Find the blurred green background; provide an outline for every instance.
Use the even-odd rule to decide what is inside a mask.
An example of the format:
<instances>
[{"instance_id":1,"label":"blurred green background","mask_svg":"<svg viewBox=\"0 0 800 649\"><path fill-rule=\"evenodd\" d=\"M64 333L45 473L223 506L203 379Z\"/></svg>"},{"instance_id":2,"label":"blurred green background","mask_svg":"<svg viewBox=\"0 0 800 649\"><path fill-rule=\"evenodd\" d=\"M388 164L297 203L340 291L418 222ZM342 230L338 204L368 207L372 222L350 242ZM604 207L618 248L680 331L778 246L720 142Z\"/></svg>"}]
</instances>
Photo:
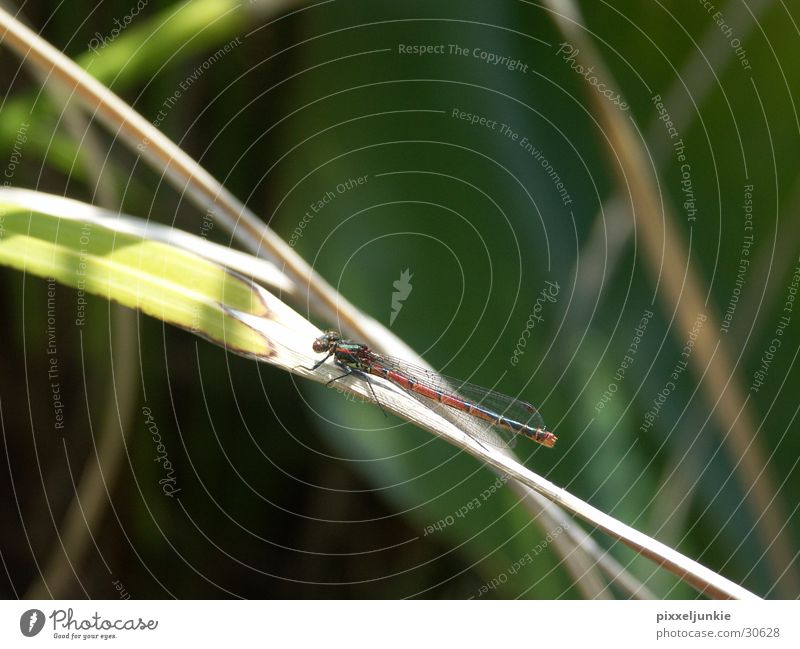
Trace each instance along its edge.
<instances>
[{"instance_id":1,"label":"blurred green background","mask_svg":"<svg viewBox=\"0 0 800 649\"><path fill-rule=\"evenodd\" d=\"M641 430L689 335L659 299L659 278L649 272L637 225L624 206L603 129L588 98L594 90L557 51L563 39L547 10L533 2L231 2L224 0L147 3L107 0L87 14L42 3L25 3L23 19L155 123L257 213L350 301L388 327L395 284L408 269L412 288L390 327L437 369L536 403L560 439L552 451L521 441L516 450L529 467L600 508L764 596L797 597L796 554L785 565L772 553L715 410L697 372L687 369L647 430ZM496 479L473 459L368 405L226 352L158 322L90 298L84 326L75 326L76 291L56 287L53 313L65 427L55 426L48 348L48 282L0 268L0 335L4 343L0 378L3 447L0 593L10 598L39 592L61 597L166 597L471 598L543 542L546 534L508 488L463 518L454 515ZM707 311L718 327L737 285L745 223L744 186L753 184L753 245L729 332L716 332L758 425L751 435L769 459L763 471L785 516L781 542L797 549L800 440L796 433L800 317L795 313L759 392L748 390L777 326L798 260L798 80L796 8L766 3L717 3L751 65L746 69L727 36L700 2L581 2L588 32L630 108L625 117L635 126L659 176L661 196L686 243ZM7 183L97 202L231 244L229 233L203 230L203 214L100 124L83 123L6 49L0 49L0 133ZM118 465L101 466L101 515L78 560L66 563L63 524L82 473L96 461L102 437L127 437ZM485 597L577 598L584 594L551 545ZM591 535L658 597L696 597L696 592L598 532ZM651 99L660 93L677 123L691 172L697 220L686 219L681 164ZM179 498L167 498L143 407L149 407L175 472ZM615 378L645 311L653 312L625 377ZM510 360L533 312L540 315L516 364ZM399 52L403 45L443 45L425 56ZM513 70L481 59L481 52L521 62ZM660 272L683 277L686 269L666 256ZM450 516L454 522L428 535L425 529ZM601 409L598 404L611 383L616 391ZM557 283L557 296L535 304Z\"/></svg>"}]
</instances>

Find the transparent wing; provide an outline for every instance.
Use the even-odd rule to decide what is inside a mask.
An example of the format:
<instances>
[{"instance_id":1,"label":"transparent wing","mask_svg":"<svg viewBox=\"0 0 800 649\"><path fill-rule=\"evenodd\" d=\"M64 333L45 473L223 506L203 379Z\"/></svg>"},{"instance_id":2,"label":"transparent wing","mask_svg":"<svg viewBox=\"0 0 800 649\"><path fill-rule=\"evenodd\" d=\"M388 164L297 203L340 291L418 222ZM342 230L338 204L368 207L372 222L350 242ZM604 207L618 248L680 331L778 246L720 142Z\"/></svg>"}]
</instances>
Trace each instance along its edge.
<instances>
[{"instance_id":1,"label":"transparent wing","mask_svg":"<svg viewBox=\"0 0 800 649\"><path fill-rule=\"evenodd\" d=\"M504 417L534 429L547 430L538 409L529 403L483 387L439 374L390 356L369 352L373 362L388 369L393 370L428 388L440 391L463 402L463 408L445 405L409 390L406 391L426 406L437 411L451 419L455 419L462 428L477 440L498 447L513 447L519 437L517 433L469 414L467 404L476 405L498 416Z\"/></svg>"}]
</instances>

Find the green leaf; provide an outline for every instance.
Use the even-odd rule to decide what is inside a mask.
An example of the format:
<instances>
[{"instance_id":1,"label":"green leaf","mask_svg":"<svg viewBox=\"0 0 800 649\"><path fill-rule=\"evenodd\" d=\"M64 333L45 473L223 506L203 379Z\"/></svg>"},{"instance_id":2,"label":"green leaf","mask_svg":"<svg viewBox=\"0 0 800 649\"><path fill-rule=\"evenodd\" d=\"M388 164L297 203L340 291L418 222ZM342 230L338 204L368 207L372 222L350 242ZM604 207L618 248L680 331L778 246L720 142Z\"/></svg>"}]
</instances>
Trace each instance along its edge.
<instances>
[{"instance_id":1,"label":"green leaf","mask_svg":"<svg viewBox=\"0 0 800 649\"><path fill-rule=\"evenodd\" d=\"M236 318L229 310L260 317L267 315L267 308L256 285L197 254L178 247L114 230L110 221L107 228L87 220L61 218L57 215L32 211L6 201L0 203L0 263L45 278L52 277L61 283L78 289L79 306L82 292L106 298L197 334L240 354L262 357L270 353L265 338Z\"/></svg>"}]
</instances>

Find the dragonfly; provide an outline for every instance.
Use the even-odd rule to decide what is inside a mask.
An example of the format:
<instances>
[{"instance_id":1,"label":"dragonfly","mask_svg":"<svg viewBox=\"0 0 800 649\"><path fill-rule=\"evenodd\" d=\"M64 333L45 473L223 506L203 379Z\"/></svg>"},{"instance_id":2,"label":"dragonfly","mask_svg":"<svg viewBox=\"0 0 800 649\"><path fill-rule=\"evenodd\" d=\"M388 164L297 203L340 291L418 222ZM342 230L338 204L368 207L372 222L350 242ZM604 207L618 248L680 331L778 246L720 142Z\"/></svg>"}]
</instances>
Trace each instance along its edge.
<instances>
[{"instance_id":1,"label":"dragonfly","mask_svg":"<svg viewBox=\"0 0 800 649\"><path fill-rule=\"evenodd\" d=\"M344 339L338 331L328 331L315 339L312 346L314 352L327 354L324 358L315 363L312 369L316 370L332 356L336 366L344 371L342 375L333 379L329 384L350 375L361 376L372 375L388 381L416 398L426 406L439 410L443 407L451 412L463 415L460 419L469 433L478 439L501 448L512 444L522 435L546 447L554 447L558 437L547 429L538 410L531 404L482 387L450 378L429 370L412 365L394 357L374 352L367 345ZM380 403L370 383L375 402Z\"/></svg>"}]
</instances>

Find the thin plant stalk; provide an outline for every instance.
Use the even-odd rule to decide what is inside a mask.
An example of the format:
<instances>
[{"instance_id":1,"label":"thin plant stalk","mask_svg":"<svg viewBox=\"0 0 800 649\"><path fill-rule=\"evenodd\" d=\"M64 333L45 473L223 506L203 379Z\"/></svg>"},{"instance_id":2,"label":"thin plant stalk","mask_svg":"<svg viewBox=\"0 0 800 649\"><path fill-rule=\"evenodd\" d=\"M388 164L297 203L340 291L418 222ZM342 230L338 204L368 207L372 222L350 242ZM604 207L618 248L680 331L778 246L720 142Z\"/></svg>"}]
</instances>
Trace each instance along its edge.
<instances>
[{"instance_id":1,"label":"thin plant stalk","mask_svg":"<svg viewBox=\"0 0 800 649\"><path fill-rule=\"evenodd\" d=\"M342 323L344 329L380 349L389 350L413 359L415 355L398 339L376 322L361 314L339 295L278 237L209 174L141 116L134 112L120 99L7 13L0 9L0 27L4 40L24 58L45 69L59 82L75 93L89 111L139 149L143 157L163 170L166 176L231 231L242 244L252 251L279 261L292 281L308 290L313 305L322 316ZM443 418L421 410L420 404L406 402L395 410L389 400L387 408L441 436L529 487L570 510L659 563L710 596L750 598L754 595L686 557L591 507L529 471L514 458L498 452L489 452ZM294 344L284 348L290 358L303 356L302 345L308 345L308 326L292 330L289 337ZM260 331L269 341L275 341L274 322L242 314L241 319ZM270 363L280 359L281 354L270 357ZM321 369L312 376L318 381ZM294 364L292 371L303 374Z\"/></svg>"},{"instance_id":2,"label":"thin plant stalk","mask_svg":"<svg viewBox=\"0 0 800 649\"><path fill-rule=\"evenodd\" d=\"M121 99L76 64L0 8L0 30L6 29L1 36L24 60L45 73L75 96L92 116L96 117L154 166L181 192L185 192L196 205L230 232L241 245L260 257L265 257L281 267L291 285L308 292L310 306L322 318L330 322L337 322L343 330L375 347L411 359L424 366L425 362L397 337L380 324L359 311L328 284L284 242L270 230L243 204L174 143Z\"/></svg>"},{"instance_id":3,"label":"thin plant stalk","mask_svg":"<svg viewBox=\"0 0 800 649\"><path fill-rule=\"evenodd\" d=\"M627 189L645 253L646 266L659 282L659 295L667 313L672 313L679 325L678 330L688 332L694 328L699 313L708 319L698 332L690 364L699 379L713 413L725 433L723 442L732 459L732 464L746 490L748 504L776 581L783 584L782 591L786 596L795 596L800 589L800 582L794 562L794 555L785 525L787 519L775 480L758 434L759 427L724 341L714 338L712 332L719 331L718 322L703 296L707 295L684 242L675 225L675 216L669 204L660 199L656 179L651 169L651 162L629 120L614 106L597 92L589 92L590 100L605 135L603 141L620 186ZM606 80L613 79L586 33L579 9L572 0L544 0L559 29L580 50L577 59L594 68ZM663 272L662 259L669 259L671 267L681 269L683 273Z\"/></svg>"}]
</instances>

